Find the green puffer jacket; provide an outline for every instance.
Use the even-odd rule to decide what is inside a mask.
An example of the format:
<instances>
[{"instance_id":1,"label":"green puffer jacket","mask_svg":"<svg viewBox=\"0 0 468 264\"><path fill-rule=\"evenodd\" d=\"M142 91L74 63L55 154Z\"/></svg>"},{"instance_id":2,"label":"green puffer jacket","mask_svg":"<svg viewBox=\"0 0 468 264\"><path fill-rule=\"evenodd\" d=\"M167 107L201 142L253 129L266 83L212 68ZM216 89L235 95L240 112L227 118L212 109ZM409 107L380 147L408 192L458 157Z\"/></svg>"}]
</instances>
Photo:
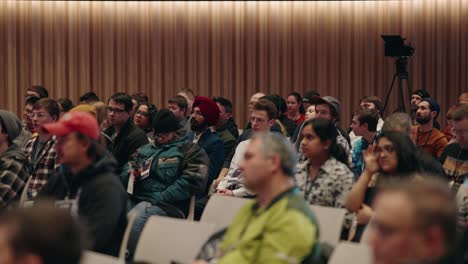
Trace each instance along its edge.
<instances>
[{"instance_id":1,"label":"green puffer jacket","mask_svg":"<svg viewBox=\"0 0 468 264\"><path fill-rule=\"evenodd\" d=\"M148 144L139 149L130 159L124 167L120 177L123 184L127 189L131 169L137 170L142 168L147 160L151 159L149 176L141 180L140 177L135 180L133 191L131 198L136 201L146 201L155 204L161 202L174 205L185 213L187 212L190 199L192 195L203 193L206 186L208 171L209 160L207 155L197 144L179 139L165 145L158 145Z\"/></svg>"}]
</instances>

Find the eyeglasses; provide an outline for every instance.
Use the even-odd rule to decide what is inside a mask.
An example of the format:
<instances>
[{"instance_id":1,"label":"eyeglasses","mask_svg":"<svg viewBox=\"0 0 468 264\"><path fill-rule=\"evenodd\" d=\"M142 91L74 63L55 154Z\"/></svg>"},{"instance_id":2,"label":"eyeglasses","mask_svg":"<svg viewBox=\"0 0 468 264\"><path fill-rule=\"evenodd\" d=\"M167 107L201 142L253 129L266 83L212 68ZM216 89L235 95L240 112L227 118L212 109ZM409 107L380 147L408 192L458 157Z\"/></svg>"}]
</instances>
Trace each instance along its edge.
<instances>
[{"instance_id":1,"label":"eyeglasses","mask_svg":"<svg viewBox=\"0 0 468 264\"><path fill-rule=\"evenodd\" d=\"M389 145L386 145L382 147L375 147L374 152L377 154L379 154L383 152L384 151L389 154L393 153L395 150L393 146Z\"/></svg>"},{"instance_id":2,"label":"eyeglasses","mask_svg":"<svg viewBox=\"0 0 468 264\"><path fill-rule=\"evenodd\" d=\"M42 112L36 113L34 113L34 112L27 115L31 118L32 118L36 117L41 119L47 116L51 116L49 114L43 113Z\"/></svg>"},{"instance_id":3,"label":"eyeglasses","mask_svg":"<svg viewBox=\"0 0 468 264\"><path fill-rule=\"evenodd\" d=\"M267 122L267 120L259 118L253 117L251 117L250 120L252 124L255 123L259 124L263 124L263 123Z\"/></svg>"},{"instance_id":4,"label":"eyeglasses","mask_svg":"<svg viewBox=\"0 0 468 264\"><path fill-rule=\"evenodd\" d=\"M137 110L136 109L135 114L138 114L145 117L149 117L150 115L150 113L149 112L139 111L141 110Z\"/></svg>"},{"instance_id":5,"label":"eyeglasses","mask_svg":"<svg viewBox=\"0 0 468 264\"><path fill-rule=\"evenodd\" d=\"M109 113L113 113L111 112L118 114L125 112L127 111L125 109L121 109L109 107L106 107L106 111Z\"/></svg>"}]
</instances>

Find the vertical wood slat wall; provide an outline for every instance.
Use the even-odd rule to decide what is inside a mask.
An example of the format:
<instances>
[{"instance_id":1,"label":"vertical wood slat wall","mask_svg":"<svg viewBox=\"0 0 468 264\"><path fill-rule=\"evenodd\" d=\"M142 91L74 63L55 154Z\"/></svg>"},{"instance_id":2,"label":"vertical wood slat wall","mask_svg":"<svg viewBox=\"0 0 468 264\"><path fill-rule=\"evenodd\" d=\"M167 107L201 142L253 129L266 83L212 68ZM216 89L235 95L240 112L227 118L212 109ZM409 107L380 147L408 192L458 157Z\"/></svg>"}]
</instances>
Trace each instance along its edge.
<instances>
[{"instance_id":1,"label":"vertical wood slat wall","mask_svg":"<svg viewBox=\"0 0 468 264\"><path fill-rule=\"evenodd\" d=\"M360 96L373 94L384 98L394 72L393 60L383 56L383 43L380 34L402 34L416 49L409 65L413 89L426 88L440 103L444 111L457 100L458 94L468 90L467 64L468 60L468 0L413 0L409 1L320 1L298 2L90 2L54 1L0 1L0 108L21 113L24 91L33 84L41 84L48 88L52 98L69 97L76 103L80 94L92 89L104 100L116 91L125 91L131 94L140 91L147 93L152 101L161 107L181 88L190 88L200 95L229 97L233 101L236 119L241 126L246 122L247 100L256 90L285 96L292 91L318 90L322 95L335 95L342 103L342 125L346 126L350 120L350 113L357 107ZM396 89L390 98L390 109L395 109L398 99Z\"/></svg>"}]
</instances>

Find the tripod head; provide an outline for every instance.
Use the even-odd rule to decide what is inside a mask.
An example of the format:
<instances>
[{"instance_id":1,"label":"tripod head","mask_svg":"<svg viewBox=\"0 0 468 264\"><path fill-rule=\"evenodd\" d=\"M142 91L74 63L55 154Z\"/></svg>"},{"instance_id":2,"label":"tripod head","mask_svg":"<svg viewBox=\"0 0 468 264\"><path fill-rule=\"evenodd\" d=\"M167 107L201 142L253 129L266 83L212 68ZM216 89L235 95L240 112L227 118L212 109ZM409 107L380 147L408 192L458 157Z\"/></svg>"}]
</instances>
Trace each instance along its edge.
<instances>
[{"instance_id":1,"label":"tripod head","mask_svg":"<svg viewBox=\"0 0 468 264\"><path fill-rule=\"evenodd\" d=\"M400 57L395 60L396 72L397 75L399 79L406 79L406 81L409 77L409 74L407 69L408 61L408 57L402 57L404 56Z\"/></svg>"}]
</instances>

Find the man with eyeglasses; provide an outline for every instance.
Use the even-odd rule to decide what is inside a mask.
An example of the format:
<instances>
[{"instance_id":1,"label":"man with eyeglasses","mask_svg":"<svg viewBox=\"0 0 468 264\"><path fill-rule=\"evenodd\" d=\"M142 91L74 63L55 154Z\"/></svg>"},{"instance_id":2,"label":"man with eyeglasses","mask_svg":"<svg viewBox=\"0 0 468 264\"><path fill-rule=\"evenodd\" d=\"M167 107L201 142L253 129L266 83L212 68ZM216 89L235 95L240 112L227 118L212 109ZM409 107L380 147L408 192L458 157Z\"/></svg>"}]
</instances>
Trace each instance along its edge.
<instances>
[{"instance_id":1,"label":"man with eyeglasses","mask_svg":"<svg viewBox=\"0 0 468 264\"><path fill-rule=\"evenodd\" d=\"M456 137L456 143L451 144L446 147L440 158L440 160L447 176L451 181L452 190L457 194L457 199L459 211L459 224L466 229L468 226L468 104L462 104L452 113L453 121L452 123L453 127L453 131Z\"/></svg>"},{"instance_id":2,"label":"man with eyeglasses","mask_svg":"<svg viewBox=\"0 0 468 264\"><path fill-rule=\"evenodd\" d=\"M45 130L43 128L44 125L55 122L59 119L60 111L59 106L55 100L47 98L43 98L36 102L33 107L31 117L33 124L33 129L38 132L26 144L24 148L25 153L28 155L32 163L32 170L30 173L30 182L27 188L27 196L29 200L35 198L40 189L45 185L50 177L55 173L59 171L60 165L57 160L57 154L55 148L56 138Z\"/></svg>"},{"instance_id":3,"label":"man with eyeglasses","mask_svg":"<svg viewBox=\"0 0 468 264\"><path fill-rule=\"evenodd\" d=\"M155 114L153 125L154 133L154 142L146 145L138 150L123 169L120 176L122 183L126 188L129 195L129 203L130 213L136 216L130 235L128 245L130 261L133 254L141 232L149 217L153 215L158 215L181 218L185 218L188 214L189 203L192 196L204 193L208 172L208 166L209 162L207 154L196 144L183 138L178 137L176 131L181 127L173 113L167 109L162 109Z\"/></svg>"},{"instance_id":4,"label":"man with eyeglasses","mask_svg":"<svg viewBox=\"0 0 468 264\"><path fill-rule=\"evenodd\" d=\"M23 109L22 120L22 130L20 135L15 139L15 143L18 147L23 148L24 148L26 144L32 136L36 134L36 133L33 126L32 117L32 110L33 106L39 99L38 97L32 96L27 99Z\"/></svg>"},{"instance_id":5,"label":"man with eyeglasses","mask_svg":"<svg viewBox=\"0 0 468 264\"><path fill-rule=\"evenodd\" d=\"M106 144L107 148L117 160L119 168L123 167L128 161L130 156L140 147L148 143L149 142L145 132L134 124L131 119L133 106L132 99L128 94L122 93L116 93L108 99L107 107L106 108L108 116L109 127L102 133L106 140ZM120 174L120 169L116 171Z\"/></svg>"},{"instance_id":6,"label":"man with eyeglasses","mask_svg":"<svg viewBox=\"0 0 468 264\"><path fill-rule=\"evenodd\" d=\"M250 121L252 125L252 129L253 133L250 138L239 143L236 148L229 169L223 178L221 174L214 183L213 187L216 188L216 193L227 196L244 197L251 197L255 194L244 187L242 174L239 165L250 142L253 135L260 132L270 132L271 127L275 124L277 113L277 109L273 102L266 99L259 99L253 106Z\"/></svg>"}]
</instances>

